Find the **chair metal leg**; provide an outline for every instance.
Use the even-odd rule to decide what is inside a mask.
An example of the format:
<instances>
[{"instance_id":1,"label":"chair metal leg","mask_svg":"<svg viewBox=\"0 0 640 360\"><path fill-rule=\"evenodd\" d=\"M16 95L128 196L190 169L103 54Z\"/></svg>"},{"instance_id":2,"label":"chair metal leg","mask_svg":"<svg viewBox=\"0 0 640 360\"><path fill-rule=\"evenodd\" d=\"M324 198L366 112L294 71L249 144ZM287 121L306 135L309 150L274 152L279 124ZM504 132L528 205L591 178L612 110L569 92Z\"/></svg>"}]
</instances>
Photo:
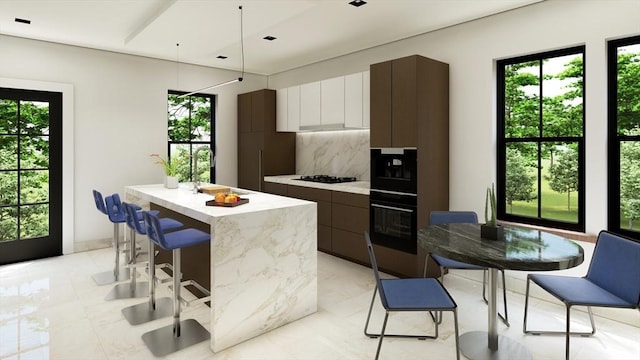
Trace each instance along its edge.
<instances>
[{"instance_id":1,"label":"chair metal leg","mask_svg":"<svg viewBox=\"0 0 640 360\"><path fill-rule=\"evenodd\" d=\"M386 310L381 331L379 338L377 349L376 353L375 360L378 360L381 347L384 336L384 334L386 327L389 314L388 310L387 312Z\"/></svg>"},{"instance_id":2,"label":"chair metal leg","mask_svg":"<svg viewBox=\"0 0 640 360\"><path fill-rule=\"evenodd\" d=\"M125 268L120 268L120 253L119 230L120 223L113 223L113 235L112 244L115 251L115 260L114 269L112 270L95 274L92 277L97 285L104 285L111 284L115 282L124 281L129 280L129 271Z\"/></svg>"},{"instance_id":3,"label":"chair metal leg","mask_svg":"<svg viewBox=\"0 0 640 360\"><path fill-rule=\"evenodd\" d=\"M553 331L531 330L527 330L527 323L528 305L530 284L531 280L527 278L525 297L524 317L523 322L523 333L535 335L563 335L566 337L565 354L565 358L569 360L570 344L570 335L576 335L586 337L594 335L596 331L595 323L591 307L587 305L587 307L591 328L591 332L570 332L570 315L571 305L565 303L566 309L566 327L565 331Z\"/></svg>"},{"instance_id":4,"label":"chair metal leg","mask_svg":"<svg viewBox=\"0 0 640 360\"><path fill-rule=\"evenodd\" d=\"M506 293L506 282L504 270L500 270L502 274L502 284L503 296L504 312L504 316L498 312L497 315L507 327L510 327L510 324L508 320L507 296ZM485 304L488 304L488 300L486 296L486 274L487 270L483 270L483 292L482 297Z\"/></svg>"},{"instance_id":5,"label":"chair metal leg","mask_svg":"<svg viewBox=\"0 0 640 360\"><path fill-rule=\"evenodd\" d=\"M137 255L136 256L135 233L132 229L129 229L129 248L126 253L126 262L130 269L130 283L117 284L105 298L108 302L110 300L147 297L149 293L148 284L144 283L138 284L136 280L137 276L137 271L135 266Z\"/></svg>"}]
</instances>

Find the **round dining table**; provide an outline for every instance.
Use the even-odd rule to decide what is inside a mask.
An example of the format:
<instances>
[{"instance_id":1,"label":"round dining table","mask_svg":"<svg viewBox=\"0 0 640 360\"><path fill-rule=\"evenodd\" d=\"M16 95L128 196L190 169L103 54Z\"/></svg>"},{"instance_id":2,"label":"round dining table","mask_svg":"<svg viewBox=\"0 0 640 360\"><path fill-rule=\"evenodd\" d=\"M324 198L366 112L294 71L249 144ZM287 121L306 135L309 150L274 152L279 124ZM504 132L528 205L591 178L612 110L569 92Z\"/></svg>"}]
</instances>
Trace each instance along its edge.
<instances>
[{"instance_id":1,"label":"round dining table","mask_svg":"<svg viewBox=\"0 0 640 360\"><path fill-rule=\"evenodd\" d=\"M496 240L483 239L480 234L480 224L464 223L428 225L418 230L418 245L427 253L434 253L455 260L488 268L488 286L489 290L488 305L488 331L473 331L462 334L459 339L461 352L469 359L532 359L531 353L520 343L497 333L497 288L498 270L547 271L566 269L580 265L584 260L584 252L581 246L571 240L540 230L514 226L503 226L503 238Z\"/></svg>"}]
</instances>

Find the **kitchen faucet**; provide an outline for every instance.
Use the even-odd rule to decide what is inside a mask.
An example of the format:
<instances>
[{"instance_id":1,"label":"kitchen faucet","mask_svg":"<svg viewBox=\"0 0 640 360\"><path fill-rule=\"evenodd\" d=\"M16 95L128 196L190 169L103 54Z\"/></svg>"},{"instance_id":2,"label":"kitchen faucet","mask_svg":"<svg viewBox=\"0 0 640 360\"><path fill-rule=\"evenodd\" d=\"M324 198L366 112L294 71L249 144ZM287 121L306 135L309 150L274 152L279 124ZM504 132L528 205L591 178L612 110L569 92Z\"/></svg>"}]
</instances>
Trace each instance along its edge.
<instances>
[{"instance_id":1,"label":"kitchen faucet","mask_svg":"<svg viewBox=\"0 0 640 360\"><path fill-rule=\"evenodd\" d=\"M199 177L198 168L197 163L198 165L198 155L201 150L205 149L209 151L210 159L210 168L215 166L216 157L213 151L209 147L205 146L202 146L197 148L193 154L193 169L192 174L194 187L193 188L193 193L196 194L198 193L198 188L200 184Z\"/></svg>"}]
</instances>

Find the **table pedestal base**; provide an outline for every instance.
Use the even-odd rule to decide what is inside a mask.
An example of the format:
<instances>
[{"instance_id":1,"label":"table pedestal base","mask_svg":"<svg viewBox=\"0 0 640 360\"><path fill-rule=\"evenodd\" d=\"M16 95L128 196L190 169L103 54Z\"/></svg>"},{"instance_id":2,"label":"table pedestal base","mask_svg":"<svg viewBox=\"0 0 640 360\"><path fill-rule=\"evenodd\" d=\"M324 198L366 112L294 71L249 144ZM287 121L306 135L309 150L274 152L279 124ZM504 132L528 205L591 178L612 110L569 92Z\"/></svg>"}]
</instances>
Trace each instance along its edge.
<instances>
[{"instance_id":1,"label":"table pedestal base","mask_svg":"<svg viewBox=\"0 0 640 360\"><path fill-rule=\"evenodd\" d=\"M498 335L498 349L495 351L490 350L488 346L488 332L480 331L474 331L462 334L459 339L460 347L462 354L468 358L474 360L510 360L514 359L525 360L533 360L532 356L528 350L521 344L507 337Z\"/></svg>"}]
</instances>

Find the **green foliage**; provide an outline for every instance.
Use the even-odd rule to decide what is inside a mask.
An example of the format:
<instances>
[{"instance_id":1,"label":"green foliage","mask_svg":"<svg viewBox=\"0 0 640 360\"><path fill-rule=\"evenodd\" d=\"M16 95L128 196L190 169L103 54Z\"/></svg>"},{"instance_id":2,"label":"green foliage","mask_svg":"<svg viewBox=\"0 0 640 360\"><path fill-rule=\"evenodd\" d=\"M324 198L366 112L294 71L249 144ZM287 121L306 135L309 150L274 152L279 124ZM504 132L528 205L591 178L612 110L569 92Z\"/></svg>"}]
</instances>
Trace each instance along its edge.
<instances>
[{"instance_id":1,"label":"green foliage","mask_svg":"<svg viewBox=\"0 0 640 360\"><path fill-rule=\"evenodd\" d=\"M634 221L640 219L640 142L632 141L622 142L620 148L620 193L621 215L628 220L628 228L632 230ZM629 135L640 135L640 128L629 131Z\"/></svg>"},{"instance_id":2,"label":"green foliage","mask_svg":"<svg viewBox=\"0 0 640 360\"><path fill-rule=\"evenodd\" d=\"M509 212L512 212L513 201L530 201L536 199L535 188L534 188L536 177L530 169L535 169L535 163L529 159L524 158L518 149L509 147L507 151L506 181L505 186L505 198L506 204L510 207Z\"/></svg>"},{"instance_id":3,"label":"green foliage","mask_svg":"<svg viewBox=\"0 0 640 360\"><path fill-rule=\"evenodd\" d=\"M632 131L640 125L640 86L638 86L638 79L640 79L640 52L635 53L631 52L619 51L617 59L618 66L617 97L617 108L618 134L625 134L632 135Z\"/></svg>"},{"instance_id":4,"label":"green foliage","mask_svg":"<svg viewBox=\"0 0 640 360\"><path fill-rule=\"evenodd\" d=\"M571 191L578 191L578 152L570 147L567 147L562 151L560 156L549 168L549 174L547 179L552 190L561 193L567 193L567 211L571 211Z\"/></svg>"}]
</instances>

